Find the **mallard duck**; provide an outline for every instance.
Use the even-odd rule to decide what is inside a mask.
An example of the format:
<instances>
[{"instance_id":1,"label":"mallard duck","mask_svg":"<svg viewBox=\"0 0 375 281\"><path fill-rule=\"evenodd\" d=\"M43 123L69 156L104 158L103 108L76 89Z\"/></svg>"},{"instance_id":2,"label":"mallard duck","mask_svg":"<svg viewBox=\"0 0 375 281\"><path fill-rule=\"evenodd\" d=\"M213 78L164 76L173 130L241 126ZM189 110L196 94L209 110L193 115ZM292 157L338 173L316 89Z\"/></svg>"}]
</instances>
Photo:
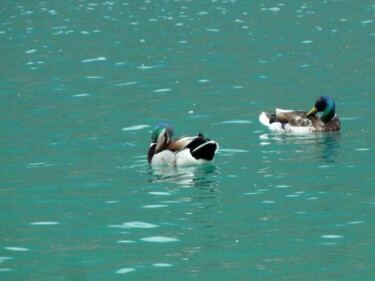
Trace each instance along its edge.
<instances>
[{"instance_id":1,"label":"mallard duck","mask_svg":"<svg viewBox=\"0 0 375 281\"><path fill-rule=\"evenodd\" d=\"M152 140L148 153L148 162L153 165L160 165L183 166L189 165L202 164L213 160L215 153L219 148L218 144L212 140L204 138L203 134L199 133L197 137L182 137L171 140L175 131L172 126L166 123L163 123L156 125L152 132L151 140Z\"/></svg>"},{"instance_id":2,"label":"mallard duck","mask_svg":"<svg viewBox=\"0 0 375 281\"><path fill-rule=\"evenodd\" d=\"M271 114L262 112L259 117L259 121L266 126L272 131L278 132L297 133L319 132L338 131L340 130L340 121L335 112L335 104L334 100L327 96L322 96L317 99L313 108L309 111L300 111L276 109L276 114ZM321 115L317 114L319 112L323 112Z\"/></svg>"}]
</instances>

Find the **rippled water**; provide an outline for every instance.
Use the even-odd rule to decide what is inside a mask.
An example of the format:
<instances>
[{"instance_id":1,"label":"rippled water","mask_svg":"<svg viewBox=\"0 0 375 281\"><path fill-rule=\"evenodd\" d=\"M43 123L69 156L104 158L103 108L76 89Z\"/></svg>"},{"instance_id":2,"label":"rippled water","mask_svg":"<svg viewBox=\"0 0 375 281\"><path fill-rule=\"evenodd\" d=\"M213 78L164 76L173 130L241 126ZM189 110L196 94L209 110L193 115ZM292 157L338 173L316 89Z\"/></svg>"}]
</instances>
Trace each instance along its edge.
<instances>
[{"instance_id":1,"label":"rippled water","mask_svg":"<svg viewBox=\"0 0 375 281\"><path fill-rule=\"evenodd\" d=\"M374 81L374 25L375 5L370 1L294 1L290 2L217 0L203 1L52 1L5 1L0 9L0 61L1 134L0 139L1 179L0 280L371 280L375 278L374 215L375 202L374 181ZM220 149L212 165L177 168L150 168L146 158L152 126L163 121L174 124L176 135L195 135L201 132L220 143ZM259 112L277 107L308 110L322 93L334 97L342 125L341 133L295 136L269 133L258 121Z\"/></svg>"}]
</instances>

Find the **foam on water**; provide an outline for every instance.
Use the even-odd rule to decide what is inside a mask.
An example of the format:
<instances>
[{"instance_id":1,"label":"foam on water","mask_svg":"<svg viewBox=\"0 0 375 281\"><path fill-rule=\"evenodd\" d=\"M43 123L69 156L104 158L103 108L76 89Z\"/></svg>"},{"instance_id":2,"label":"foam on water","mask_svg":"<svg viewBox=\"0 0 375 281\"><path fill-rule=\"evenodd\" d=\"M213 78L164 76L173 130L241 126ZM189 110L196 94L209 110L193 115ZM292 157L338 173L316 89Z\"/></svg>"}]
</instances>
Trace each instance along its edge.
<instances>
[{"instance_id":1,"label":"foam on water","mask_svg":"<svg viewBox=\"0 0 375 281\"><path fill-rule=\"evenodd\" d=\"M160 208L167 207L167 205L157 204L153 205L145 205L141 207L143 208Z\"/></svg>"}]
</instances>

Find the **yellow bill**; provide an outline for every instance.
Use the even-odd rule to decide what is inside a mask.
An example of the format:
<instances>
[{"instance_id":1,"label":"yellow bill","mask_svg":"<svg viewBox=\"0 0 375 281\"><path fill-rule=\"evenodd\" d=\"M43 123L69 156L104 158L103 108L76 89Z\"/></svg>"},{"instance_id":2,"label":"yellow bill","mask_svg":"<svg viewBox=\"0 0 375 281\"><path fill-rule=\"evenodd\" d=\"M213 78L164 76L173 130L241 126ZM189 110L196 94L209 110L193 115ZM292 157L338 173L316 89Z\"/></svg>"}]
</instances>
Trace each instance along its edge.
<instances>
[{"instance_id":1,"label":"yellow bill","mask_svg":"<svg viewBox=\"0 0 375 281\"><path fill-rule=\"evenodd\" d=\"M306 117L310 116L316 113L318 110L316 107L313 107L306 115Z\"/></svg>"}]
</instances>

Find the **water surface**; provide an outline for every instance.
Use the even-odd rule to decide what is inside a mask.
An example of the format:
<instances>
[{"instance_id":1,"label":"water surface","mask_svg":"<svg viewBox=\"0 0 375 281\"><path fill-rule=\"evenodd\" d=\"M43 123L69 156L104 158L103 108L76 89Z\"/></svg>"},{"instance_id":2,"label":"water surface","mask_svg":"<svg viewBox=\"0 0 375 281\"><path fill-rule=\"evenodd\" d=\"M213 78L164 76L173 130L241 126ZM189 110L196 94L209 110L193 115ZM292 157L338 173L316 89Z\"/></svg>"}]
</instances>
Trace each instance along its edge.
<instances>
[{"instance_id":1,"label":"water surface","mask_svg":"<svg viewBox=\"0 0 375 281\"><path fill-rule=\"evenodd\" d=\"M269 1L118 1L96 2L72 0L64 3L57 1L5 1L0 9L0 61L1 134L0 141L1 185L0 280L334 280L371 280L375 278L374 261L374 151L372 121L374 117L374 4L370 1L273 2ZM212 164L196 167L152 169L147 163L146 155L153 125L166 121L174 125L176 135L195 135L201 132L220 143L221 149ZM258 121L259 112L276 108L309 110L317 97L323 94L333 96L342 124L341 133L294 136L269 133Z\"/></svg>"}]
</instances>

